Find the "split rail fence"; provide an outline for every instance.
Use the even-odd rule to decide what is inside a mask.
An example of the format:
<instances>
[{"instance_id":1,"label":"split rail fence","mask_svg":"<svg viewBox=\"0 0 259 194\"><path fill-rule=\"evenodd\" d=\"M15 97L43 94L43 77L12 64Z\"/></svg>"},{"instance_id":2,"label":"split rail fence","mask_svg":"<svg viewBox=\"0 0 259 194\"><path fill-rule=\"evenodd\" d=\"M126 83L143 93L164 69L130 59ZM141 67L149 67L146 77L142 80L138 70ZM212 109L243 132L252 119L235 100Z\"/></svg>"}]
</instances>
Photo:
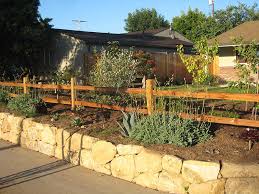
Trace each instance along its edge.
<instances>
[{"instance_id":1,"label":"split rail fence","mask_svg":"<svg viewBox=\"0 0 259 194\"><path fill-rule=\"evenodd\" d=\"M200 92L177 91L173 90L159 90L154 88L154 80L146 80L146 88L106 88L102 87L88 86L76 85L75 78L71 78L70 85L44 84L33 84L28 82L27 78L24 78L22 83L14 82L0 82L0 86L9 87L18 87L23 88L23 93L28 93L30 88L34 88L46 90L61 90L70 91L70 99L67 100L50 97L43 97L42 100L47 103L71 105L71 109L74 110L78 106L83 106L95 108L100 108L107 109L130 112L136 112L150 115L155 112L155 101L156 97L168 97L191 98L201 99L222 100L228 100L250 102L259 102L259 94L238 94L222 93ZM142 94L146 99L146 108L125 107L114 105L101 104L99 103L77 100L76 95L76 91L92 91L104 93L112 93L119 92L127 94L136 95ZM200 114L195 114L179 113L179 116L185 119L189 119L214 123L231 125L240 126L255 127L259 127L259 120L242 119L222 117ZM15 97L18 95L13 93L9 93L10 97Z\"/></svg>"}]
</instances>

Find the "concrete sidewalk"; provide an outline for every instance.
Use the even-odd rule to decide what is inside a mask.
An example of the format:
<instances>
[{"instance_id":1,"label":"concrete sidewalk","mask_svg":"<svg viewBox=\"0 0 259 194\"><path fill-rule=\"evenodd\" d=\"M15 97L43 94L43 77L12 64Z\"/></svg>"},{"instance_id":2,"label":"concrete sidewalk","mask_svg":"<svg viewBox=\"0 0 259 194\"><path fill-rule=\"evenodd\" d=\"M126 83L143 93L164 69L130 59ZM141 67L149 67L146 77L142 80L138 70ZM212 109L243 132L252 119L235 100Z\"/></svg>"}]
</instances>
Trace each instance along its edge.
<instances>
[{"instance_id":1,"label":"concrete sidewalk","mask_svg":"<svg viewBox=\"0 0 259 194\"><path fill-rule=\"evenodd\" d=\"M159 194L163 192L160 192L148 189L142 187L110 176L103 175L79 166L74 166L65 162L47 156L40 153L28 150L8 143L0 140L0 194Z\"/></svg>"}]
</instances>

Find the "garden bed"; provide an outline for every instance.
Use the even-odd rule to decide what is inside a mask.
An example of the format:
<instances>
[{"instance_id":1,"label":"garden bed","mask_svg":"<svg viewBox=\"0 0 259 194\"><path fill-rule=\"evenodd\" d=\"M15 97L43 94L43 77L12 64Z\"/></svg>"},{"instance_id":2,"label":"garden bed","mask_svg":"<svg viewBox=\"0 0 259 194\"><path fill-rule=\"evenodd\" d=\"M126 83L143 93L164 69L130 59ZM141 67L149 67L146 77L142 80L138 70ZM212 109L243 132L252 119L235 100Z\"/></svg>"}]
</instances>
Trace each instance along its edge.
<instances>
[{"instance_id":1,"label":"garden bed","mask_svg":"<svg viewBox=\"0 0 259 194\"><path fill-rule=\"evenodd\" d=\"M244 127L239 127L223 125L213 124L212 129L214 132L214 136L209 140L191 147L181 147L170 144L166 145L143 145L146 147L164 154L169 154L177 156L183 159L189 159L209 161L220 161L222 160L232 162L259 162L259 143L254 143L251 150L248 150L248 141L240 139L240 135L247 129ZM122 116L120 112L90 108L85 108L82 110L71 112L70 106L62 105L49 105L48 110L48 114L35 117L36 122L51 124L59 128L63 128L75 132L82 132L85 134L96 137L100 139L106 140L115 144L142 144L134 140L121 136L120 130L116 121L120 121ZM79 116L82 121L82 126L71 126L71 121ZM0 112L11 112L4 107L6 106L1 106Z\"/></svg>"}]
</instances>

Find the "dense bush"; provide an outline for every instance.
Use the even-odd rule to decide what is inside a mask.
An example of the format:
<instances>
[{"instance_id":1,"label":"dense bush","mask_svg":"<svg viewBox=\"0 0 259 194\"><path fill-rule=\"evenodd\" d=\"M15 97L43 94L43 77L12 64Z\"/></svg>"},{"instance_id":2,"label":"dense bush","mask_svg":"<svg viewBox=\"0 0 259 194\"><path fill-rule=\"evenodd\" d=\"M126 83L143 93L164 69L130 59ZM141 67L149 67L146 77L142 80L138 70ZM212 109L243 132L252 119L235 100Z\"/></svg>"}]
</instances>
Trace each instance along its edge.
<instances>
[{"instance_id":1,"label":"dense bush","mask_svg":"<svg viewBox=\"0 0 259 194\"><path fill-rule=\"evenodd\" d=\"M134 53L132 49L123 49L119 48L118 44L112 42L107 48L102 50L96 64L90 73L90 80L89 80L91 84L100 87L128 87L135 81L137 74L137 68L139 61L134 58Z\"/></svg>"},{"instance_id":2,"label":"dense bush","mask_svg":"<svg viewBox=\"0 0 259 194\"><path fill-rule=\"evenodd\" d=\"M131 138L142 142L148 144L174 144L178 146L191 146L205 141L211 137L210 130L210 124L202 122L194 122L196 121L182 119L176 116L169 115L163 114L164 115L158 114L154 114L154 115L143 117L139 120L137 122L133 129L131 134Z\"/></svg>"},{"instance_id":3,"label":"dense bush","mask_svg":"<svg viewBox=\"0 0 259 194\"><path fill-rule=\"evenodd\" d=\"M27 117L32 117L36 115L38 113L46 111L46 108L44 103L41 99L33 98L26 94L27 95L22 94L24 95L20 95L15 98L10 99L8 103L8 108L9 108L14 111L18 112Z\"/></svg>"},{"instance_id":4,"label":"dense bush","mask_svg":"<svg viewBox=\"0 0 259 194\"><path fill-rule=\"evenodd\" d=\"M5 91L0 91L0 102L3 103L7 103L8 101L8 93Z\"/></svg>"}]
</instances>

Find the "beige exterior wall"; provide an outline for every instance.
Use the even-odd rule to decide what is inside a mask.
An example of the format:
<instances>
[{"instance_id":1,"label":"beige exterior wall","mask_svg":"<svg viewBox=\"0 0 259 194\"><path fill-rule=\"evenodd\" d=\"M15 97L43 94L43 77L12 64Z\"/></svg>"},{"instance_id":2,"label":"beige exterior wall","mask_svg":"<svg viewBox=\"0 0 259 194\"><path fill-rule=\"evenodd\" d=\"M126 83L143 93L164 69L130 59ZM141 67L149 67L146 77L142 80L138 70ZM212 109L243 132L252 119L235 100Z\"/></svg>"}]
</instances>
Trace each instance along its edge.
<instances>
[{"instance_id":1,"label":"beige exterior wall","mask_svg":"<svg viewBox=\"0 0 259 194\"><path fill-rule=\"evenodd\" d=\"M234 67L236 63L235 61L236 59L236 55L233 47L221 47L223 48L219 48L219 67Z\"/></svg>"},{"instance_id":2,"label":"beige exterior wall","mask_svg":"<svg viewBox=\"0 0 259 194\"><path fill-rule=\"evenodd\" d=\"M63 70L66 67L71 66L76 67L79 71L83 67L84 61L84 55L87 51L87 45L82 41L72 37L64 34L61 34L56 37L55 42L53 46L55 47L54 52L53 58L54 66L57 66L57 69Z\"/></svg>"}]
</instances>

